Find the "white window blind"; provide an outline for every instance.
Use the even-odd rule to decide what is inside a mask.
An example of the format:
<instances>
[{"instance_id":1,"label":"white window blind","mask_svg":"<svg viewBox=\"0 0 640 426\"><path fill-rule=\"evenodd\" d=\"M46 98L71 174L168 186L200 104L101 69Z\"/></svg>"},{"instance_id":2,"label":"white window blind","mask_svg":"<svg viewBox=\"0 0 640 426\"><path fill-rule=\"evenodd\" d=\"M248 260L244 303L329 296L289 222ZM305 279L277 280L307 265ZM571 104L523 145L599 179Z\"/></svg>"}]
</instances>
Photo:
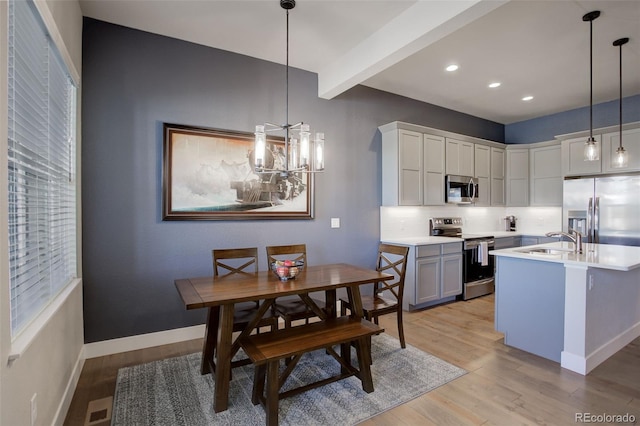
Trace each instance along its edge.
<instances>
[{"instance_id":1,"label":"white window blind","mask_svg":"<svg viewBox=\"0 0 640 426\"><path fill-rule=\"evenodd\" d=\"M47 305L77 274L76 247L76 188L74 170L75 160L76 88L32 1L9 0L8 49L8 205L11 328L12 336L17 334L44 309Z\"/></svg>"}]
</instances>

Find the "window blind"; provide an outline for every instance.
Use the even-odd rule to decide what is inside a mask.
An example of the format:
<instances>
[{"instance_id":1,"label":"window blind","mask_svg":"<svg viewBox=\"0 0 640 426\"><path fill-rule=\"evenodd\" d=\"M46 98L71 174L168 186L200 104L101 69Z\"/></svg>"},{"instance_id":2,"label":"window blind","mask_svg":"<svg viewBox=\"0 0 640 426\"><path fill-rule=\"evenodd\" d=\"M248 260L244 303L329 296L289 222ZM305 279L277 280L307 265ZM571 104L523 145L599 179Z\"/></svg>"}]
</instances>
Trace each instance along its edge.
<instances>
[{"instance_id":1,"label":"window blind","mask_svg":"<svg viewBox=\"0 0 640 426\"><path fill-rule=\"evenodd\" d=\"M76 88L32 1L10 0L8 4L9 9L8 42L8 216L9 238L11 334L15 337L77 274L76 245L76 188L74 170L75 160Z\"/></svg>"}]
</instances>

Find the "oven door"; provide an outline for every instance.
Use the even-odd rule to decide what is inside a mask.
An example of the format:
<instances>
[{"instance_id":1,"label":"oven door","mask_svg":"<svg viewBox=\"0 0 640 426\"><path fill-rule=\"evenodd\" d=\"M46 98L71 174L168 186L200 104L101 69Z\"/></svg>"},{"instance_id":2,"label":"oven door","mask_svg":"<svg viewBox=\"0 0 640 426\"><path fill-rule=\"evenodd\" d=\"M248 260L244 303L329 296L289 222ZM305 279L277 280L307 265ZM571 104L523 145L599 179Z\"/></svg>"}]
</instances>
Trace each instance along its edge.
<instances>
[{"instance_id":1,"label":"oven door","mask_svg":"<svg viewBox=\"0 0 640 426\"><path fill-rule=\"evenodd\" d=\"M495 288L494 273L494 269L495 257L487 254L487 259L483 262L480 253L480 243L476 241L465 242L465 247L463 251L463 293L462 298L465 300L487 294L493 293ZM494 240L488 241L488 248L487 252L494 249Z\"/></svg>"}]
</instances>

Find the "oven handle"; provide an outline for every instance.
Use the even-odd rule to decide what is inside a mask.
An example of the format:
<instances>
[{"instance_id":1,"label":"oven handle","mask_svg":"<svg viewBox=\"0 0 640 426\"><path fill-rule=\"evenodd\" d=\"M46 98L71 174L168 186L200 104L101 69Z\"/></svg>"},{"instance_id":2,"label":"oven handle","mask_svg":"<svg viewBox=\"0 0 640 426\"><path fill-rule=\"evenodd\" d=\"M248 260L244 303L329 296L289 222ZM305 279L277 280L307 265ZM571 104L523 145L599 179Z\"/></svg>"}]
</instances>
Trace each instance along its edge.
<instances>
[{"instance_id":1,"label":"oven handle","mask_svg":"<svg viewBox=\"0 0 640 426\"><path fill-rule=\"evenodd\" d=\"M491 277L484 279L465 283L466 285L471 286L483 285L495 281L495 277Z\"/></svg>"},{"instance_id":2,"label":"oven handle","mask_svg":"<svg viewBox=\"0 0 640 426\"><path fill-rule=\"evenodd\" d=\"M483 241L471 241L467 242L465 241L464 245L464 249L472 249L478 247L480 242L485 242ZM495 240L488 240L486 241L489 247L489 249L493 249L495 245Z\"/></svg>"}]
</instances>

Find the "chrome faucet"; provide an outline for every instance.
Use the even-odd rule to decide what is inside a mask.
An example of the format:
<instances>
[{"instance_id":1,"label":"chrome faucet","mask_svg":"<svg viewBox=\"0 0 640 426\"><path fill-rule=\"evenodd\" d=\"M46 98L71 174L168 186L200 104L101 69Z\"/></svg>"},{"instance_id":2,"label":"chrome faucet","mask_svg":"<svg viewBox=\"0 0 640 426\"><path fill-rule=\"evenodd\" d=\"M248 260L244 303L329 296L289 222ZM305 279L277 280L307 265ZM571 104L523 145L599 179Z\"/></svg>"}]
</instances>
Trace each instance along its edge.
<instances>
[{"instance_id":1,"label":"chrome faucet","mask_svg":"<svg viewBox=\"0 0 640 426\"><path fill-rule=\"evenodd\" d=\"M559 238L565 237L574 243L574 253L583 253L582 238L582 234L572 229L569 229L569 234L561 231L554 232L550 232L545 235L548 237L561 237Z\"/></svg>"}]
</instances>

